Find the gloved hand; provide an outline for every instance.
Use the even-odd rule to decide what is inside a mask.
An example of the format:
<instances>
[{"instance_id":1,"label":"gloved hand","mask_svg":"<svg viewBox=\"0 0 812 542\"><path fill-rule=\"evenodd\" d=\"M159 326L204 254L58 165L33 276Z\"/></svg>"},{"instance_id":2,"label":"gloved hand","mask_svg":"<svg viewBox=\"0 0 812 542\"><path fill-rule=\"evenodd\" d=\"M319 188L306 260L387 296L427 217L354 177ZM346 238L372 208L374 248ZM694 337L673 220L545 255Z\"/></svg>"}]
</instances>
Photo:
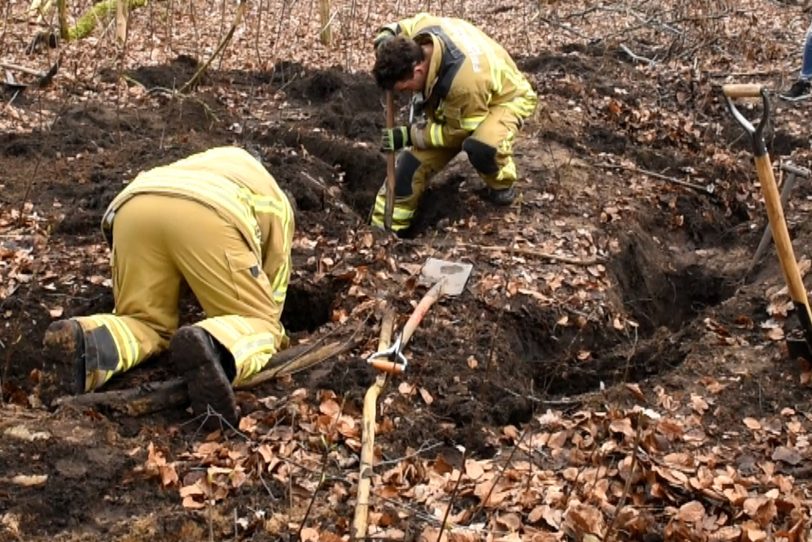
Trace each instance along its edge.
<instances>
[{"instance_id":1,"label":"gloved hand","mask_svg":"<svg viewBox=\"0 0 812 542\"><path fill-rule=\"evenodd\" d=\"M377 53L382 45L394 38L395 34L391 29L387 28L383 28L377 35L374 40L373 43L377 55Z\"/></svg>"},{"instance_id":2,"label":"gloved hand","mask_svg":"<svg viewBox=\"0 0 812 542\"><path fill-rule=\"evenodd\" d=\"M392 128L384 128L382 131L382 150L393 152L398 150L404 147L411 146L412 142L411 143L410 126L399 126Z\"/></svg>"}]
</instances>

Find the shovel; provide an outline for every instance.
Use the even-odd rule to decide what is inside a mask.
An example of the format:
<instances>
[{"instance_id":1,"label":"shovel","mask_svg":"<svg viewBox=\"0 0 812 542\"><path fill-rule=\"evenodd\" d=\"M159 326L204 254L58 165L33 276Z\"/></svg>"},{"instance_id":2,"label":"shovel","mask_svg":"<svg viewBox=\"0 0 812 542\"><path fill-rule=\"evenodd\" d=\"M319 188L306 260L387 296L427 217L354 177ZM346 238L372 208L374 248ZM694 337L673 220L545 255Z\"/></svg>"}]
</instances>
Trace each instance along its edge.
<instances>
[{"instance_id":1,"label":"shovel","mask_svg":"<svg viewBox=\"0 0 812 542\"><path fill-rule=\"evenodd\" d=\"M770 117L770 106L767 89L757 84L728 84L721 87L729 109L734 117L750 136L758 178L761 186L773 239L775 243L782 271L801 326L802 338L796 333L787 334L787 345L790 356L812 361L812 313L804 284L797 263L789 234L763 133ZM742 115L735 105L734 98L758 98L762 99L763 110L762 117L756 127Z\"/></svg>"},{"instance_id":2,"label":"shovel","mask_svg":"<svg viewBox=\"0 0 812 542\"><path fill-rule=\"evenodd\" d=\"M408 360L402 352L420 323L430 308L442 295L454 297L462 293L472 270L472 264L429 258L422 268L420 280L421 284L433 284L417 305L400 333L390 347L384 350L374 353L366 359L368 364L380 371L395 374L400 374L404 372L408 364Z\"/></svg>"}]
</instances>

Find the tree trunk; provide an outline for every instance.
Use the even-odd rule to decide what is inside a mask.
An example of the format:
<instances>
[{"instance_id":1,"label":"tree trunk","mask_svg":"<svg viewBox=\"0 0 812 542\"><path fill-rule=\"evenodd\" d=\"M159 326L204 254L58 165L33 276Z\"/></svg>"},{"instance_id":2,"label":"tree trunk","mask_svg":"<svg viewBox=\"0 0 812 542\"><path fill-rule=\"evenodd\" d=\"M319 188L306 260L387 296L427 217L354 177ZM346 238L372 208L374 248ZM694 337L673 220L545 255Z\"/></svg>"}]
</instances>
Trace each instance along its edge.
<instances>
[{"instance_id":1,"label":"tree trunk","mask_svg":"<svg viewBox=\"0 0 812 542\"><path fill-rule=\"evenodd\" d=\"M74 27L67 30L67 35L63 34L63 38L69 41L81 39L88 36L95 28L98 21L106 20L117 5L118 0L104 0L97 3L80 17L77 21ZM146 5L147 0L123 0L127 12L131 10ZM59 0L60 4L64 4L65 0ZM60 28L63 23L60 22Z\"/></svg>"},{"instance_id":2,"label":"tree trunk","mask_svg":"<svg viewBox=\"0 0 812 542\"><path fill-rule=\"evenodd\" d=\"M330 0L319 0L320 19L321 25L320 39L321 43L330 48L332 41L332 35L331 24L332 26L330 11Z\"/></svg>"},{"instance_id":3,"label":"tree trunk","mask_svg":"<svg viewBox=\"0 0 812 542\"><path fill-rule=\"evenodd\" d=\"M69 32L67 20L66 4L66 0L57 0L58 20L59 21L60 37L64 40L69 39Z\"/></svg>"},{"instance_id":4,"label":"tree trunk","mask_svg":"<svg viewBox=\"0 0 812 542\"><path fill-rule=\"evenodd\" d=\"M126 0L116 0L116 43L123 49L126 45L128 21L128 6Z\"/></svg>"}]
</instances>

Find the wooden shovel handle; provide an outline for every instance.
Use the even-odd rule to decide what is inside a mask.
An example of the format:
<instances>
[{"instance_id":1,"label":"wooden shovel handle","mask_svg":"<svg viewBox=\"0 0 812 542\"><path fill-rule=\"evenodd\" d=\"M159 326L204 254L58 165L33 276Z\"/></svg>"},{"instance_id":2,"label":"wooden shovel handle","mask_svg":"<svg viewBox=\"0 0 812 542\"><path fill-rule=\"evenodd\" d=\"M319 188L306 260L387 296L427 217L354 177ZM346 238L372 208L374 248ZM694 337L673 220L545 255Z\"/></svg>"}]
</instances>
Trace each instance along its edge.
<instances>
[{"instance_id":1,"label":"wooden shovel handle","mask_svg":"<svg viewBox=\"0 0 812 542\"><path fill-rule=\"evenodd\" d=\"M387 169L386 186L386 194L384 214L384 227L386 231L391 231L395 196L395 151L386 152ZM386 90L386 127L390 129L394 128L394 99L392 90Z\"/></svg>"},{"instance_id":2,"label":"wooden shovel handle","mask_svg":"<svg viewBox=\"0 0 812 542\"><path fill-rule=\"evenodd\" d=\"M748 98L752 97L754 98L761 97L761 92L764 85L758 84L726 84L722 86L722 91L724 95L730 98Z\"/></svg>"},{"instance_id":3,"label":"wooden shovel handle","mask_svg":"<svg viewBox=\"0 0 812 542\"><path fill-rule=\"evenodd\" d=\"M806 290L795 256L785 219L770 161L769 154L755 157L757 173L761 185L773 238L791 298L795 306L797 313L807 345L807 351L812 345L812 315Z\"/></svg>"}]
</instances>

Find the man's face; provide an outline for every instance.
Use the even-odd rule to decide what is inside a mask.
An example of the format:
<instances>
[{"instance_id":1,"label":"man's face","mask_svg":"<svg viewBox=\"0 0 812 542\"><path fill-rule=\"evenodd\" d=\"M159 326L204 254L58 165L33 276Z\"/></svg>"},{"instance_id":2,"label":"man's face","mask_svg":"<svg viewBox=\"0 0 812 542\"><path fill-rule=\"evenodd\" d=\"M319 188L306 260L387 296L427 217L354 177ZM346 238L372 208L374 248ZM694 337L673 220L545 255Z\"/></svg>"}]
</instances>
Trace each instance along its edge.
<instances>
[{"instance_id":1,"label":"man's face","mask_svg":"<svg viewBox=\"0 0 812 542\"><path fill-rule=\"evenodd\" d=\"M398 92L403 92L408 91L415 92L419 92L423 91L425 83L425 70L422 65L418 65L413 68L413 71L411 77L397 82L394 86L394 90Z\"/></svg>"}]
</instances>

